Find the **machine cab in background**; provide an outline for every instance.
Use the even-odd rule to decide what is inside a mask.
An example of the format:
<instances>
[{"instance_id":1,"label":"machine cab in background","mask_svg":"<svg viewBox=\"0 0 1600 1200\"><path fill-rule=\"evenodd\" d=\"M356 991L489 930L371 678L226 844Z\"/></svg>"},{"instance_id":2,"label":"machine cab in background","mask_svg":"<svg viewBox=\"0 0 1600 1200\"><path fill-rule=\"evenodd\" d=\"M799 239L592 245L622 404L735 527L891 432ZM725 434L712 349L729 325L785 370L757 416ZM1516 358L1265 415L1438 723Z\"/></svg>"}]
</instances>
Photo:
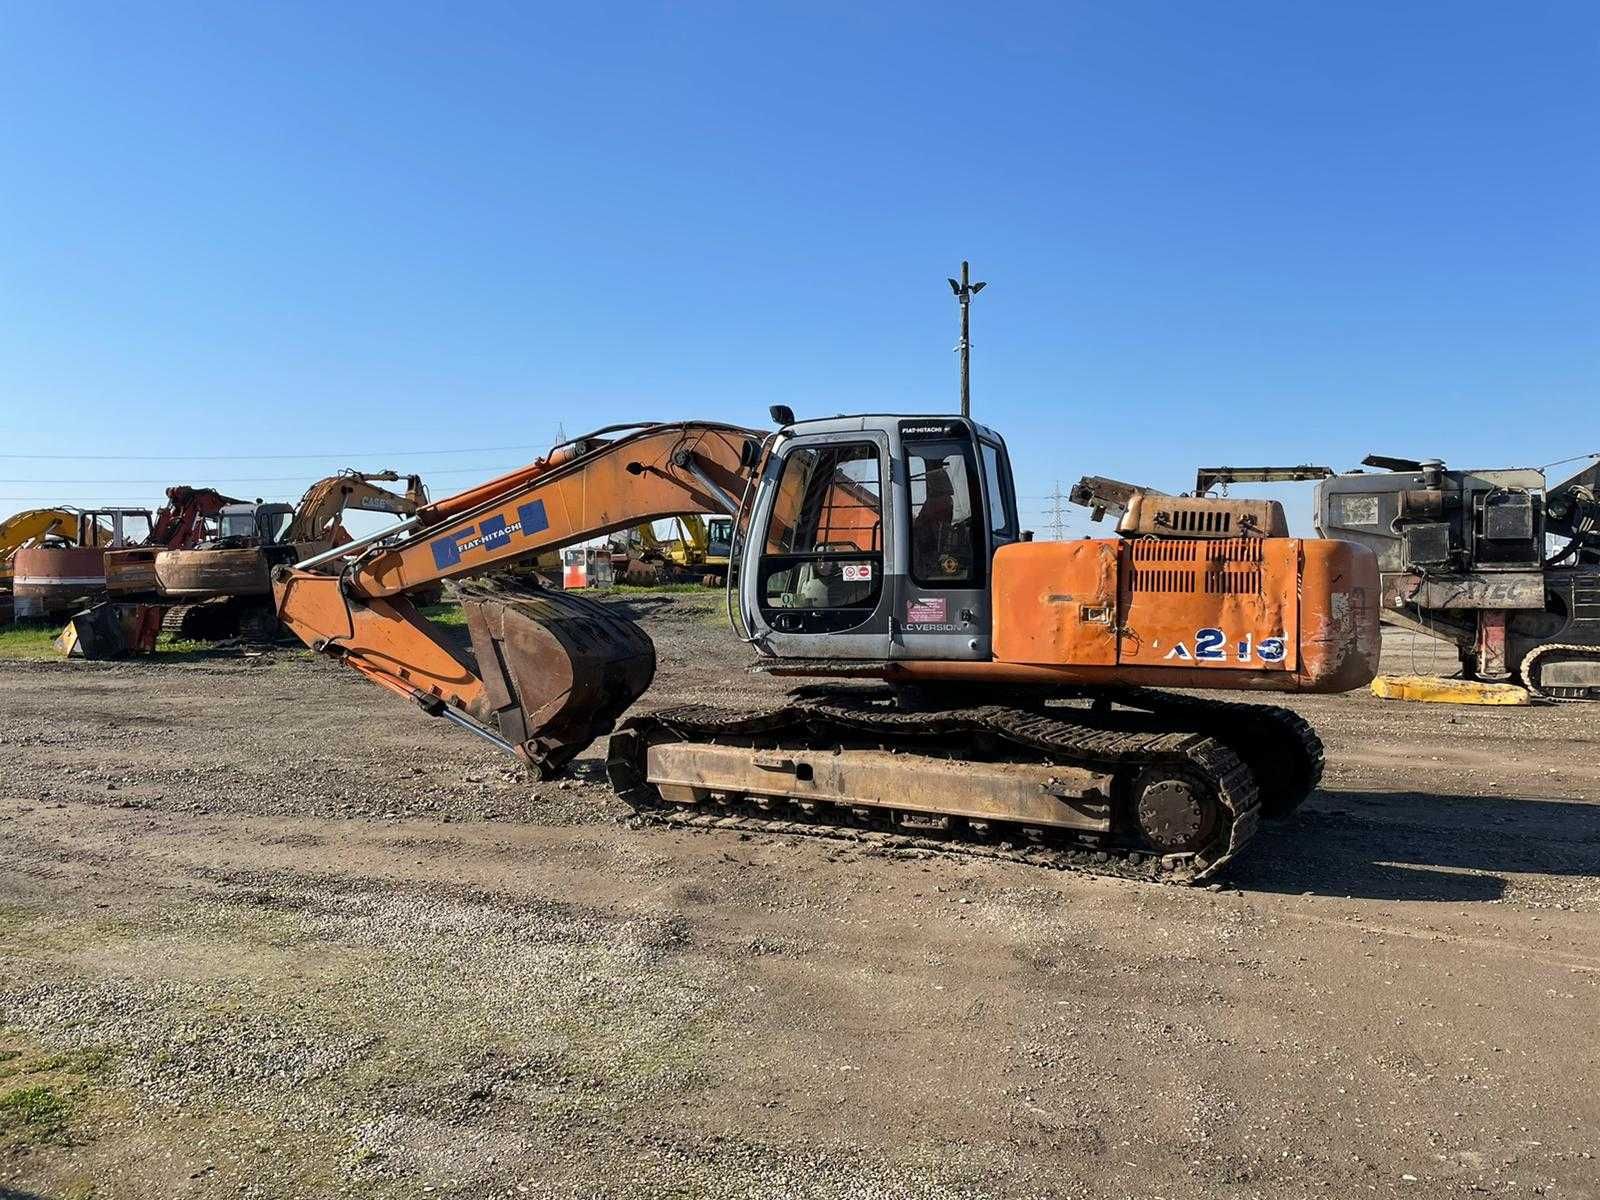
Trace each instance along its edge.
<instances>
[{"instance_id":1,"label":"machine cab in background","mask_svg":"<svg viewBox=\"0 0 1600 1200\"><path fill-rule=\"evenodd\" d=\"M991 657L989 579L994 551L1019 537L1014 490L1005 444L997 433L961 417L864 416L795 423L778 432L763 470L741 550L740 601L746 627L760 652L783 658L828 657L986 660Z\"/></svg>"}]
</instances>

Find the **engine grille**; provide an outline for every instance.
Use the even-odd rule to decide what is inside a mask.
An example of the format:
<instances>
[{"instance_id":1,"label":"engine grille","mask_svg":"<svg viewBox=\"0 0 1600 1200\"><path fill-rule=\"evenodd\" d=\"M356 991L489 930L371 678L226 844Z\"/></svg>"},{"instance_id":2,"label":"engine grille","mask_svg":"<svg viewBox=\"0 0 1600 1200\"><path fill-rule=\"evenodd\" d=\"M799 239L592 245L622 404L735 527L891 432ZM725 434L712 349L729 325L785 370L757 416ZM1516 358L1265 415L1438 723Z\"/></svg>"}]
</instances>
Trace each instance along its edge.
<instances>
[{"instance_id":1,"label":"engine grille","mask_svg":"<svg viewBox=\"0 0 1600 1200\"><path fill-rule=\"evenodd\" d=\"M1132 543L1132 572L1131 587L1134 592L1177 593L1194 593L1196 585L1196 565L1199 555L1199 543L1186 541L1138 540Z\"/></svg>"},{"instance_id":2,"label":"engine grille","mask_svg":"<svg viewBox=\"0 0 1600 1200\"><path fill-rule=\"evenodd\" d=\"M1233 522L1233 512L1223 509L1163 509L1157 511L1156 522L1177 534L1201 533L1208 534L1225 534L1231 531Z\"/></svg>"},{"instance_id":3,"label":"engine grille","mask_svg":"<svg viewBox=\"0 0 1600 1200\"><path fill-rule=\"evenodd\" d=\"M1132 543L1132 565L1131 590L1136 593L1194 593L1201 590L1210 595L1256 595L1262 591L1262 543L1260 539L1236 538L1208 542L1173 540L1139 540Z\"/></svg>"}]
</instances>

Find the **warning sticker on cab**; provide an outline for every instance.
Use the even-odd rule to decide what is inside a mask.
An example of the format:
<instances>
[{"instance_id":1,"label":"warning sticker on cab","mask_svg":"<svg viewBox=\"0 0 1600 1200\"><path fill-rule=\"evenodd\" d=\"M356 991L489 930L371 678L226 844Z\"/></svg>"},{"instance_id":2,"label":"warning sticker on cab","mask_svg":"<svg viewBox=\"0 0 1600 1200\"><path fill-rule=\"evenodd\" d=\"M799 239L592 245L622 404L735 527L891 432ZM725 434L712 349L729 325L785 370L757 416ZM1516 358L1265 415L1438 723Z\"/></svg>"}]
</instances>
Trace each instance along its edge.
<instances>
[{"instance_id":1,"label":"warning sticker on cab","mask_svg":"<svg viewBox=\"0 0 1600 1200\"><path fill-rule=\"evenodd\" d=\"M872 578L872 563L848 563L842 565L842 579L847 582L869 582Z\"/></svg>"},{"instance_id":2,"label":"warning sticker on cab","mask_svg":"<svg viewBox=\"0 0 1600 1200\"><path fill-rule=\"evenodd\" d=\"M905 622L909 625L940 624L945 623L949 617L946 597L920 597L907 601Z\"/></svg>"}]
</instances>

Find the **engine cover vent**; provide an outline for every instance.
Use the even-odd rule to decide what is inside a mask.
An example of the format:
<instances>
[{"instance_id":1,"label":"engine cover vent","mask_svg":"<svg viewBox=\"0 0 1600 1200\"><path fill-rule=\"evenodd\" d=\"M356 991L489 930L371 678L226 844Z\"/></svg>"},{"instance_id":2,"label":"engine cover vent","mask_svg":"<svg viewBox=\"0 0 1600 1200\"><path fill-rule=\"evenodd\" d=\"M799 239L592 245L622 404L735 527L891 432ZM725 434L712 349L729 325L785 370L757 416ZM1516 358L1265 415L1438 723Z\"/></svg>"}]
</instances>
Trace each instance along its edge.
<instances>
[{"instance_id":1,"label":"engine cover vent","mask_svg":"<svg viewBox=\"0 0 1600 1200\"><path fill-rule=\"evenodd\" d=\"M1205 497L1182 497L1136 492L1129 502L1128 509L1118 523L1118 534L1132 538L1154 537L1164 539L1230 539L1244 537L1284 537L1288 535L1287 523L1281 504L1275 501L1221 499Z\"/></svg>"},{"instance_id":2,"label":"engine cover vent","mask_svg":"<svg viewBox=\"0 0 1600 1200\"><path fill-rule=\"evenodd\" d=\"M1194 566L1199 560L1201 545L1195 542L1142 539L1131 543L1133 566L1130 587L1135 592L1175 593L1188 594L1195 592L1197 573Z\"/></svg>"},{"instance_id":3,"label":"engine cover vent","mask_svg":"<svg viewBox=\"0 0 1600 1200\"><path fill-rule=\"evenodd\" d=\"M1205 590L1207 594L1238 594L1242 595L1257 594L1261 591L1262 581L1260 567L1234 567L1208 571L1205 576Z\"/></svg>"}]
</instances>

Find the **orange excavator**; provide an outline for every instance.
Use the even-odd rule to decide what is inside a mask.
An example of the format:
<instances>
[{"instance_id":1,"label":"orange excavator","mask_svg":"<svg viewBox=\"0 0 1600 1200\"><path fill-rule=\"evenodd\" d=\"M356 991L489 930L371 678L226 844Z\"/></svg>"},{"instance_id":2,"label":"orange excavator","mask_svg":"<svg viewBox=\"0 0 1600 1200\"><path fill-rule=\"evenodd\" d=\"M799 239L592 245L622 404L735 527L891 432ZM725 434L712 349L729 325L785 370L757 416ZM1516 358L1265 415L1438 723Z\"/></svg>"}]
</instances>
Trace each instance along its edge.
<instances>
[{"instance_id":1,"label":"orange excavator","mask_svg":"<svg viewBox=\"0 0 1600 1200\"><path fill-rule=\"evenodd\" d=\"M549 775L608 732L607 774L617 794L640 811L680 823L922 841L1146 878L1205 879L1230 860L1266 816L1289 812L1317 785L1322 746L1305 721L1281 706L1221 702L1159 689L1339 693L1370 682L1379 656L1376 559L1357 544L1283 537L1283 515L1175 536L1170 522L1143 536L1044 544L1020 529L1006 445L998 433L965 417L872 415L801 421L778 405L772 433L702 421L599 429L500 479L426 505L388 530L273 572L278 616L304 643ZM538 553L684 512L733 517L729 605L764 670L801 680L783 703L749 711L682 703L617 722L650 685L656 662L651 639L615 608L570 594L471 581L460 588L473 650L469 656L422 617L409 595L420 587L484 574Z\"/></svg>"}]
</instances>

